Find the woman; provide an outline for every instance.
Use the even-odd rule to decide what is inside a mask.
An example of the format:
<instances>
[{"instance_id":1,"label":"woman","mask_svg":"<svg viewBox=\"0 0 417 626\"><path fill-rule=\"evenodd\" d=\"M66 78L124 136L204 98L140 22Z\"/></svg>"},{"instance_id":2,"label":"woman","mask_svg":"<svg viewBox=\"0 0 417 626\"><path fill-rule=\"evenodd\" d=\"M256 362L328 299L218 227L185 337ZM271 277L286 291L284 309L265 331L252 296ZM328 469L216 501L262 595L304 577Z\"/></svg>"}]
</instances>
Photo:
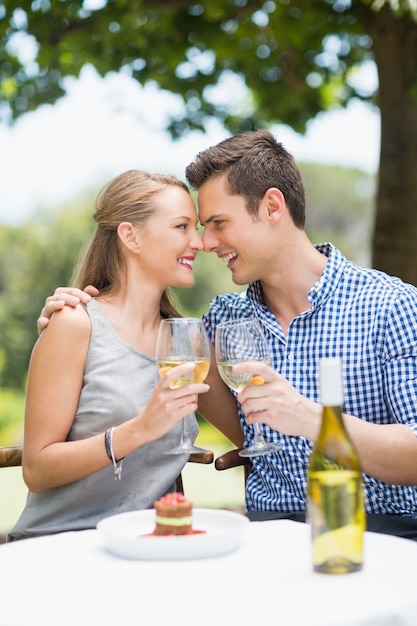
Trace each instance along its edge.
<instances>
[{"instance_id":1,"label":"woman","mask_svg":"<svg viewBox=\"0 0 417 626\"><path fill-rule=\"evenodd\" d=\"M76 273L75 286L94 285L99 289L99 296L86 305L63 308L55 313L34 347L29 367L25 415L23 475L30 492L24 511L10 533L9 540L78 529L93 528L101 518L124 511L151 507L153 501L174 488L175 480L187 460L187 456L164 454L179 442L182 419L197 409L197 395L209 390L208 384L191 384L173 390L169 384L194 366L190 363L180 366L160 379L154 358L157 333L161 318L180 315L169 297L168 286L191 287L194 283L192 264L203 243L197 231L196 211L186 186L175 178L132 170L119 175L105 187L97 198L95 215L96 231ZM197 424L192 416L189 430L196 436ZM217 386L213 367L210 376ZM241 430L236 419L235 432Z\"/></svg>"}]
</instances>

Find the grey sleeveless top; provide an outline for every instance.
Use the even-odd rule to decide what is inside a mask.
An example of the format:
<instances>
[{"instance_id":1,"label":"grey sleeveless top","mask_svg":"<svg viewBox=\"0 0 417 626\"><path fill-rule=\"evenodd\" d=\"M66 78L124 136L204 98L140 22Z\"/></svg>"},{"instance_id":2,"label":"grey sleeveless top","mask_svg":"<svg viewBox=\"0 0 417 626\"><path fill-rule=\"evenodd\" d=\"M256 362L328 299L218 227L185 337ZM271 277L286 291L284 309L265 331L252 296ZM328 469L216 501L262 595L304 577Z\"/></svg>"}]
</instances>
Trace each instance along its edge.
<instances>
[{"instance_id":1,"label":"grey sleeveless top","mask_svg":"<svg viewBox=\"0 0 417 626\"><path fill-rule=\"evenodd\" d=\"M36 493L29 492L25 508L9 534L8 541L35 536L73 530L94 528L99 520L113 514L152 507L154 501L175 487L175 480L186 462L189 455L163 454L180 443L181 421L166 435L135 450L123 460L122 480L115 480L112 465L73 483ZM68 440L79 440L103 433L108 429L134 417L145 407L159 377L155 360L121 341L116 334L98 302L93 300L86 306L91 322L91 335L78 407ZM195 439L198 429L194 415L187 417L190 436Z\"/></svg>"}]
</instances>

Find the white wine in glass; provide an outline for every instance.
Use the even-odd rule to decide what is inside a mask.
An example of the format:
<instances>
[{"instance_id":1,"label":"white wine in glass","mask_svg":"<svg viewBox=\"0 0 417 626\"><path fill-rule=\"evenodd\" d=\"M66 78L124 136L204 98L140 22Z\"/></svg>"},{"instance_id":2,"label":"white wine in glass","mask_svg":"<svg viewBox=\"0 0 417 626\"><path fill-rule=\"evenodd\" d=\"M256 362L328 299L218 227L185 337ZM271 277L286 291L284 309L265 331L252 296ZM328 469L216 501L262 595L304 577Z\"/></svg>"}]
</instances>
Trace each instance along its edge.
<instances>
[{"instance_id":1,"label":"white wine in glass","mask_svg":"<svg viewBox=\"0 0 417 626\"><path fill-rule=\"evenodd\" d=\"M256 318L224 323L217 325L215 335L215 346L216 362L220 375L224 381L232 390L239 392L246 386L264 384L262 376L251 374L236 374L233 370L233 366L238 363L250 361L258 361L269 365L271 361L270 351L260 324ZM269 454L281 449L281 444L266 441L263 437L259 422L253 423L254 431L254 440L252 445L239 451L239 455L243 457L251 457Z\"/></svg>"},{"instance_id":2,"label":"white wine in glass","mask_svg":"<svg viewBox=\"0 0 417 626\"><path fill-rule=\"evenodd\" d=\"M189 359L177 358L157 358L157 365L160 376L164 375L171 369L190 361L194 362L196 366L194 370L183 375L174 381L171 385L172 388L177 388L190 383L200 383L204 381L209 371L210 365L210 358L206 357L196 357Z\"/></svg>"},{"instance_id":3,"label":"white wine in glass","mask_svg":"<svg viewBox=\"0 0 417 626\"><path fill-rule=\"evenodd\" d=\"M166 318L161 321L158 334L156 352L157 365L160 376L164 375L171 369L187 362L193 362L196 366L194 370L183 375L170 384L173 389L192 383L200 383L204 381L209 371L210 365L210 349L208 337L202 321L198 318ZM168 453L187 454L205 452L205 449L195 446L190 439L187 429L187 421L185 416L182 423L182 435L180 443L176 448L171 449Z\"/></svg>"},{"instance_id":4,"label":"white wine in glass","mask_svg":"<svg viewBox=\"0 0 417 626\"><path fill-rule=\"evenodd\" d=\"M225 362L217 361L217 367L224 382L232 389L237 392L240 392L245 386L252 385L263 384L263 380L262 377L251 374L245 373L238 374L233 371L233 366L241 361L236 359ZM266 359L256 359L266 364L270 366L270 360Z\"/></svg>"}]
</instances>

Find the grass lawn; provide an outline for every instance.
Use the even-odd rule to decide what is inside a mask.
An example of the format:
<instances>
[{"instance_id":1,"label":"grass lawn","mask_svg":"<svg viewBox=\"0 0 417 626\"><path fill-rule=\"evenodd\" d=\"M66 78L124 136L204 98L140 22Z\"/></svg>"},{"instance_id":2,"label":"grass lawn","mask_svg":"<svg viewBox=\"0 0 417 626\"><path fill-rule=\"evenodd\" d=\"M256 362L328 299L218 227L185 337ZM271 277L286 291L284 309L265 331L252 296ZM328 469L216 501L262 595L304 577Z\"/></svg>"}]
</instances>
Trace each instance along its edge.
<instances>
[{"instance_id":1,"label":"grass lawn","mask_svg":"<svg viewBox=\"0 0 417 626\"><path fill-rule=\"evenodd\" d=\"M235 468L230 470L219 472L215 470L214 465L203 465L190 463L184 468L183 475L184 491L195 507L238 509L244 509L244 476L242 468ZM0 535L6 534L18 517L24 505L27 491L23 481L20 468L6 468L0 470ZM233 447L217 430L204 421L200 426L200 432L196 442L199 446L213 450L216 457Z\"/></svg>"}]
</instances>

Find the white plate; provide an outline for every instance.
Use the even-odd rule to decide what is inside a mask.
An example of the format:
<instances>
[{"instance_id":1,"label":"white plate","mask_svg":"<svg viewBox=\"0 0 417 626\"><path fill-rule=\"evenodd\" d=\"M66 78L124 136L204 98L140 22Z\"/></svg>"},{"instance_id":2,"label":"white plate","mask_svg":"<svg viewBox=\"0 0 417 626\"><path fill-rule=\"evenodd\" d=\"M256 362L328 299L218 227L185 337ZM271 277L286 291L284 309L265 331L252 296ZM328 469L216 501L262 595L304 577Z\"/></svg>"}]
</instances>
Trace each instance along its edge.
<instances>
[{"instance_id":1,"label":"white plate","mask_svg":"<svg viewBox=\"0 0 417 626\"><path fill-rule=\"evenodd\" d=\"M240 547L245 527L249 524L248 518L241 514L223 510L194 508L193 513L193 529L206 532L193 535L181 536L145 536L154 531L155 523L155 513L154 509L128 512L112 516L101 520L97 525L97 529L103 536L107 550L115 555L129 559L154 560L174 560L195 559L219 556L233 551Z\"/></svg>"}]
</instances>

